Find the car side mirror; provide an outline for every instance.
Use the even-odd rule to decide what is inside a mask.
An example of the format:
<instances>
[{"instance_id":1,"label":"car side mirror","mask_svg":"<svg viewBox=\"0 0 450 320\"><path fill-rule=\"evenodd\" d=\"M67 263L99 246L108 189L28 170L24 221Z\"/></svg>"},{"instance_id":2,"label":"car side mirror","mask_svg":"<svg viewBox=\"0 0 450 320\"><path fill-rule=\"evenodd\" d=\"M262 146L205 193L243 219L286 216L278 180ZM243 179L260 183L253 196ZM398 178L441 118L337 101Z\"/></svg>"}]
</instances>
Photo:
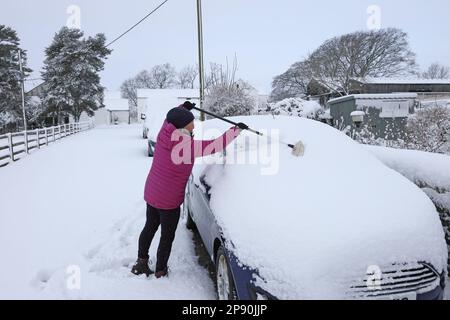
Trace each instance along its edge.
<instances>
[{"instance_id":1,"label":"car side mirror","mask_svg":"<svg viewBox=\"0 0 450 320\"><path fill-rule=\"evenodd\" d=\"M141 120L146 120L146 115L145 114L141 114Z\"/></svg>"}]
</instances>

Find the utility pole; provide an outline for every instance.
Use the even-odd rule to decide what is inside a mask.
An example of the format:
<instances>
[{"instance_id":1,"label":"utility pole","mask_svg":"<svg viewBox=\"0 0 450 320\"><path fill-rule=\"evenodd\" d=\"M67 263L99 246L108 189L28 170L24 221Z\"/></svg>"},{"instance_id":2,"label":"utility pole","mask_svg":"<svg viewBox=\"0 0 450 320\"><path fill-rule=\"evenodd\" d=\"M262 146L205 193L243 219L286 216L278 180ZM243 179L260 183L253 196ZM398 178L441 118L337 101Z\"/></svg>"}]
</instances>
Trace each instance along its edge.
<instances>
[{"instance_id":1,"label":"utility pole","mask_svg":"<svg viewBox=\"0 0 450 320\"><path fill-rule=\"evenodd\" d=\"M198 43L199 65L199 70L200 92L200 108L203 109L203 105L205 94L205 88L204 71L203 48L203 38L202 15L202 9L201 0L197 0L197 8L198 30ZM200 120L205 122L205 115L202 111Z\"/></svg>"},{"instance_id":2,"label":"utility pole","mask_svg":"<svg viewBox=\"0 0 450 320\"><path fill-rule=\"evenodd\" d=\"M20 68L21 84L21 88L22 104L23 118L24 130L26 133L27 129L27 124L25 108L25 103L24 76L23 71L22 58L21 51L19 48L18 52L19 64Z\"/></svg>"}]
</instances>

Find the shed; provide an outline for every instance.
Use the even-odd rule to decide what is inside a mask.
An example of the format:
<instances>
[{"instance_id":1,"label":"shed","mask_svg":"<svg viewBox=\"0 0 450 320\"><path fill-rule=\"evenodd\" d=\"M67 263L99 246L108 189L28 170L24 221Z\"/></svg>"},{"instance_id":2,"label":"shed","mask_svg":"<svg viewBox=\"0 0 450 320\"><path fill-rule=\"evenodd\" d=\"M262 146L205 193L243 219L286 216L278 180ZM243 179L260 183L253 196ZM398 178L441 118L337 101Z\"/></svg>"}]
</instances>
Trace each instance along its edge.
<instances>
[{"instance_id":1,"label":"shed","mask_svg":"<svg viewBox=\"0 0 450 320\"><path fill-rule=\"evenodd\" d=\"M114 98L105 98L104 101L105 108L108 114L108 119L107 117L108 124L130 123L130 114L129 103L128 99Z\"/></svg>"},{"instance_id":2,"label":"shed","mask_svg":"<svg viewBox=\"0 0 450 320\"><path fill-rule=\"evenodd\" d=\"M358 94L345 96L328 101L328 105L332 119L332 125L339 129L348 128L352 131L357 130L364 125L376 138L381 138L389 140L393 140L401 138L404 134L408 116L414 113L418 97L416 93L400 93L398 94ZM362 119L362 122L354 119ZM357 113L354 111L362 111Z\"/></svg>"}]
</instances>

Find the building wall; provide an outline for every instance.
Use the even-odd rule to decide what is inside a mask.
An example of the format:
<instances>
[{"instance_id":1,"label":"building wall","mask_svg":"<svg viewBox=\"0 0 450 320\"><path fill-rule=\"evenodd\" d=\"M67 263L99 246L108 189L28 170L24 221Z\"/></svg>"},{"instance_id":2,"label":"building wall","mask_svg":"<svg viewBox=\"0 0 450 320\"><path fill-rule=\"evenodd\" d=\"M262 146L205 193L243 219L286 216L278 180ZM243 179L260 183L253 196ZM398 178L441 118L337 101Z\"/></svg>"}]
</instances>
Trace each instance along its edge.
<instances>
[{"instance_id":1,"label":"building wall","mask_svg":"<svg viewBox=\"0 0 450 320\"><path fill-rule=\"evenodd\" d=\"M406 84L372 83L362 83L358 81L352 80L351 83L351 93L371 94L388 93L407 93L412 92L434 94L439 94L446 93L450 94L450 84L418 84L410 83L412 84L404 83Z\"/></svg>"},{"instance_id":2,"label":"building wall","mask_svg":"<svg viewBox=\"0 0 450 320\"><path fill-rule=\"evenodd\" d=\"M104 108L99 108L99 109L95 111L95 115L93 117L89 117L85 112L83 112L80 118L80 122L94 121L93 122L95 126L97 126L109 124L109 112ZM73 121L73 119L70 120Z\"/></svg>"},{"instance_id":3,"label":"building wall","mask_svg":"<svg viewBox=\"0 0 450 320\"><path fill-rule=\"evenodd\" d=\"M137 112L138 114L138 123L144 123L144 120L141 119L142 114L146 115L147 109L147 98L138 98Z\"/></svg>"},{"instance_id":4,"label":"building wall","mask_svg":"<svg viewBox=\"0 0 450 320\"><path fill-rule=\"evenodd\" d=\"M119 123L124 123L128 124L129 122L129 111L108 111L109 113L109 120L108 124L115 124L115 117L117 117Z\"/></svg>"},{"instance_id":5,"label":"building wall","mask_svg":"<svg viewBox=\"0 0 450 320\"><path fill-rule=\"evenodd\" d=\"M350 99L338 102L329 104L330 110L330 114L333 118L333 126L341 130L349 126L351 134L352 133L358 130L351 117L351 113L358 110L363 110L366 114L364 118L364 124L376 138L381 138L389 140L395 140L401 138L404 134L407 122L407 117L385 118L380 117L382 110L376 107L358 107L356 99Z\"/></svg>"}]
</instances>

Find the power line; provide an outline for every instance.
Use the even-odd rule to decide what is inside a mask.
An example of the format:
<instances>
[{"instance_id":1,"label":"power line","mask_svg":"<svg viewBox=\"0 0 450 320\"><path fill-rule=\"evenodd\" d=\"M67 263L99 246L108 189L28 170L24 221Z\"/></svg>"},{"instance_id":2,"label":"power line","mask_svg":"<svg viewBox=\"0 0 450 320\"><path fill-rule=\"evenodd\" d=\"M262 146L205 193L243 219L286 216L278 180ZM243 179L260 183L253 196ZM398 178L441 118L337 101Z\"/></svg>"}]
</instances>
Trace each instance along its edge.
<instances>
[{"instance_id":1,"label":"power line","mask_svg":"<svg viewBox=\"0 0 450 320\"><path fill-rule=\"evenodd\" d=\"M131 31L148 18L154 13L158 10L165 4L170 0L166 0L159 5L143 18L131 27L126 31L112 41L105 46L108 47L110 46L123 37L128 33Z\"/></svg>"},{"instance_id":2,"label":"power line","mask_svg":"<svg viewBox=\"0 0 450 320\"><path fill-rule=\"evenodd\" d=\"M106 45L106 47L109 47L127 34L143 22L147 19L164 5L170 0L165 0L159 5L139 21L123 33L119 36ZM43 80L45 79L37 78L35 79L26 79L23 81L32 81L39 80ZM44 81L42 84L43 84L46 82Z\"/></svg>"}]
</instances>

